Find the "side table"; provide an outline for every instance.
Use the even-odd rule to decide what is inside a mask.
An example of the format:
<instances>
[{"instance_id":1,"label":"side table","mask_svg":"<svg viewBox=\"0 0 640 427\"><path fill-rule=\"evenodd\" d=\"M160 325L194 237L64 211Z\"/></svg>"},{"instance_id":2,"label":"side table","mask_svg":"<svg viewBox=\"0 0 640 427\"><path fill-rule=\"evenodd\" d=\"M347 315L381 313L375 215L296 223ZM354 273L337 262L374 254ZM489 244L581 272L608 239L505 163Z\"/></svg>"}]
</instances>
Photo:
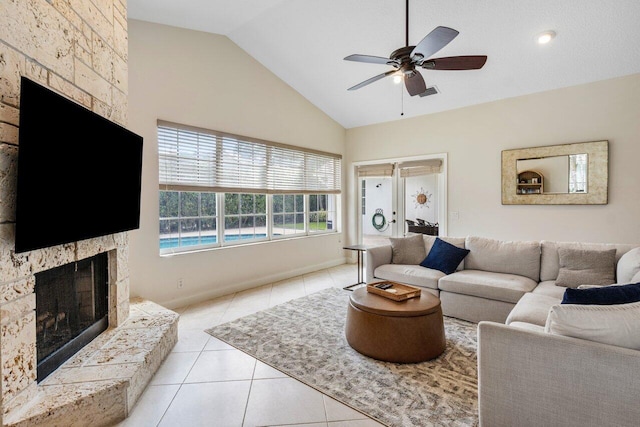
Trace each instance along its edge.
<instances>
[{"instance_id":1,"label":"side table","mask_svg":"<svg viewBox=\"0 0 640 427\"><path fill-rule=\"evenodd\" d=\"M349 246L346 246L342 249L357 251L358 270L358 282L354 284L347 286L342 289L346 290L353 290L352 288L359 285L365 284L364 277L364 263L362 258L363 254L370 246L362 245L353 245Z\"/></svg>"}]
</instances>

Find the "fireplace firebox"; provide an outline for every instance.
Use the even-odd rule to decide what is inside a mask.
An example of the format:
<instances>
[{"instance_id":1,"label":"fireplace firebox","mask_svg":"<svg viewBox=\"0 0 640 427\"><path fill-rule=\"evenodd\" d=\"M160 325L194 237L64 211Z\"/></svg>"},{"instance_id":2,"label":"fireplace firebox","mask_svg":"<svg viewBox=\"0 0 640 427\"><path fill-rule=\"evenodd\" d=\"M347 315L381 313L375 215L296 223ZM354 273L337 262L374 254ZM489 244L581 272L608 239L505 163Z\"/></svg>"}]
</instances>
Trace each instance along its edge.
<instances>
[{"instance_id":1,"label":"fireplace firebox","mask_svg":"<svg viewBox=\"0 0 640 427\"><path fill-rule=\"evenodd\" d=\"M83 347L108 328L108 256L106 252L89 258L68 264L36 274L36 333L37 355L37 381L40 382Z\"/></svg>"}]
</instances>

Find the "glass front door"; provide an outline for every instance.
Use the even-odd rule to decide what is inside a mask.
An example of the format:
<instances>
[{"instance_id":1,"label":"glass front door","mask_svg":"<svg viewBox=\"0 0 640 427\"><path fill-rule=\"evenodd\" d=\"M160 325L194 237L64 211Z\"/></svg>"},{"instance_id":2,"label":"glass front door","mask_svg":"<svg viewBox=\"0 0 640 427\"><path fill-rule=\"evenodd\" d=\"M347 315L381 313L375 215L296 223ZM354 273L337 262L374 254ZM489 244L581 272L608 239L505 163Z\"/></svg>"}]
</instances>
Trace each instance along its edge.
<instances>
[{"instance_id":1,"label":"glass front door","mask_svg":"<svg viewBox=\"0 0 640 427\"><path fill-rule=\"evenodd\" d=\"M374 246L389 244L388 238L397 236L396 206L395 177L367 177L360 179L361 193L361 219L362 241L363 245Z\"/></svg>"},{"instance_id":2,"label":"glass front door","mask_svg":"<svg viewBox=\"0 0 640 427\"><path fill-rule=\"evenodd\" d=\"M431 174L404 178L404 206L405 232L419 232L432 235L438 235L439 218L438 193L438 174Z\"/></svg>"},{"instance_id":3,"label":"glass front door","mask_svg":"<svg viewBox=\"0 0 640 427\"><path fill-rule=\"evenodd\" d=\"M434 235L446 235L446 155L427 159L411 158L383 163L358 165L356 169L359 199L359 222L358 226L359 240L363 245L374 246L389 244L389 237L402 237L410 233L420 233Z\"/></svg>"}]
</instances>

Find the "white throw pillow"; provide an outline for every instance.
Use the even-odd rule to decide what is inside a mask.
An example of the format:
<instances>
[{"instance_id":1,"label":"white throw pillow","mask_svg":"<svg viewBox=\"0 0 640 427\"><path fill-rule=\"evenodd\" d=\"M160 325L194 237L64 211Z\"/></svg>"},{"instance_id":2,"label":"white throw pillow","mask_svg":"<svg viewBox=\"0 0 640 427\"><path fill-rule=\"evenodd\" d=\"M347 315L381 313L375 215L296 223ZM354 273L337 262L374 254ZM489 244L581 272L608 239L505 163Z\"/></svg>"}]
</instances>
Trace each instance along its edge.
<instances>
[{"instance_id":1,"label":"white throw pillow","mask_svg":"<svg viewBox=\"0 0 640 427\"><path fill-rule=\"evenodd\" d=\"M599 288L615 286L621 286L629 283L619 284L615 283L617 284L605 285L581 285L576 288L579 289L586 289Z\"/></svg>"},{"instance_id":2,"label":"white throw pillow","mask_svg":"<svg viewBox=\"0 0 640 427\"><path fill-rule=\"evenodd\" d=\"M537 241L506 241L474 236L467 236L465 243L465 248L471 250L465 259L465 269L470 269L524 276L538 282L540 277L540 243Z\"/></svg>"},{"instance_id":3,"label":"white throw pillow","mask_svg":"<svg viewBox=\"0 0 640 427\"><path fill-rule=\"evenodd\" d=\"M581 285L576 289L583 289L598 288L612 286L621 286L629 284L633 284L640 283L640 271L638 271L629 281L625 282L617 283L609 285Z\"/></svg>"},{"instance_id":4,"label":"white throw pillow","mask_svg":"<svg viewBox=\"0 0 640 427\"><path fill-rule=\"evenodd\" d=\"M633 349L640 350L640 302L627 304L611 305L592 305L560 304L552 306L548 315L545 327L545 332L553 334L578 338Z\"/></svg>"},{"instance_id":5,"label":"white throw pillow","mask_svg":"<svg viewBox=\"0 0 640 427\"><path fill-rule=\"evenodd\" d=\"M629 250L621 257L617 264L617 283L632 283L632 278L636 276L640 271L640 247Z\"/></svg>"}]
</instances>

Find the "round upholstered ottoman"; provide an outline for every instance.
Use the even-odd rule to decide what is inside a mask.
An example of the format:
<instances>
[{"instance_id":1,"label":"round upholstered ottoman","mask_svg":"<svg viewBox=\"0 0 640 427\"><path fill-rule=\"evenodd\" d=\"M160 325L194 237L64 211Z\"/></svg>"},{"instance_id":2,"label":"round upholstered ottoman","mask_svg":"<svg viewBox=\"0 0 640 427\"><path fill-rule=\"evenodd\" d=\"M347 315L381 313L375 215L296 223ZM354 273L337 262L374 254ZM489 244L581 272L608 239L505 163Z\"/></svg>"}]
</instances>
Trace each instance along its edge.
<instances>
[{"instance_id":1,"label":"round upholstered ottoman","mask_svg":"<svg viewBox=\"0 0 640 427\"><path fill-rule=\"evenodd\" d=\"M396 301L368 292L364 286L352 292L348 306L345 333L347 341L352 348L365 355L378 360L399 363L418 363L438 357L445 350L445 336L442 312L439 298L424 290L420 296L403 301Z\"/></svg>"}]
</instances>

